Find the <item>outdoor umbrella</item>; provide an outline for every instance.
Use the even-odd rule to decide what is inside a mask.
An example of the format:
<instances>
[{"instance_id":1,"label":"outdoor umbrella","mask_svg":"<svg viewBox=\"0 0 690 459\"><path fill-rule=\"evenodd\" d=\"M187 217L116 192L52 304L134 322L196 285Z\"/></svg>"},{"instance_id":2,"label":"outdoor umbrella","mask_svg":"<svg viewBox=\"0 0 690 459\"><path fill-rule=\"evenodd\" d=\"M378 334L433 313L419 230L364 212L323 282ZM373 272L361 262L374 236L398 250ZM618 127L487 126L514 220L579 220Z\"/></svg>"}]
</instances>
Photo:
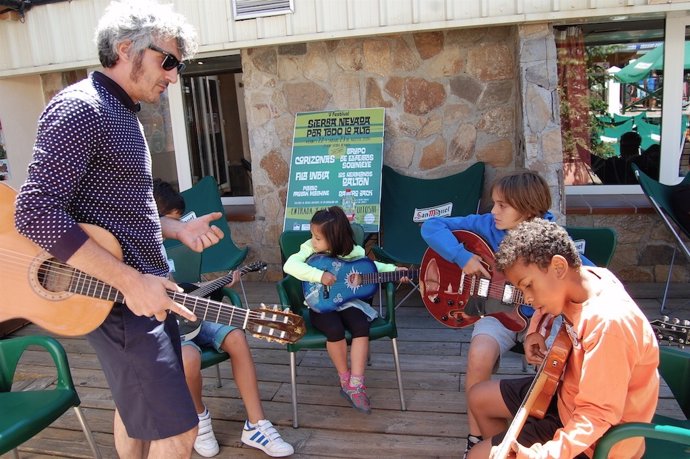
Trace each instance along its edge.
<instances>
[{"instance_id":1,"label":"outdoor umbrella","mask_svg":"<svg viewBox=\"0 0 690 459\"><path fill-rule=\"evenodd\" d=\"M623 68L614 75L615 79L624 83L635 83L646 78L652 70L663 70L663 64L664 44L661 44ZM684 69L690 69L690 42L685 42L684 65Z\"/></svg>"}]
</instances>

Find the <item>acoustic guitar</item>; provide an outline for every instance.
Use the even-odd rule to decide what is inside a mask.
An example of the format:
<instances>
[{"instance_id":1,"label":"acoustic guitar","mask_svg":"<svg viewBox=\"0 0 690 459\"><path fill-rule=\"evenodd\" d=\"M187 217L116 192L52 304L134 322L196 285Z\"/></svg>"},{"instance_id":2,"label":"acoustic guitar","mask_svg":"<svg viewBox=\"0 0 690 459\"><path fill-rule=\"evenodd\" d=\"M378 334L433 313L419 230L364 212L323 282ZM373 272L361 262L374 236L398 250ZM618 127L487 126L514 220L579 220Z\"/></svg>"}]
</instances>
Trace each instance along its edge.
<instances>
[{"instance_id":1,"label":"acoustic guitar","mask_svg":"<svg viewBox=\"0 0 690 459\"><path fill-rule=\"evenodd\" d=\"M559 384L566 366L566 362L572 350L572 343L564 323L561 327L538 370L526 396L511 423L502 442L497 448L493 456L494 459L506 459L511 452L511 445L517 438L528 417L532 416L538 419L543 419Z\"/></svg>"},{"instance_id":2,"label":"acoustic guitar","mask_svg":"<svg viewBox=\"0 0 690 459\"><path fill-rule=\"evenodd\" d=\"M337 278L333 286L304 281L302 284L305 300L311 309L321 313L334 311L343 303L356 299L367 299L374 295L380 283L400 281L404 276L411 279L417 276L417 271L412 269L388 272L378 272L376 266L372 260L366 257L353 260L344 260L340 258L319 254L314 254L306 260L307 264L332 274Z\"/></svg>"},{"instance_id":3,"label":"acoustic guitar","mask_svg":"<svg viewBox=\"0 0 690 459\"><path fill-rule=\"evenodd\" d=\"M512 451L511 444L516 439L529 416L539 419L543 419L564 372L566 362L572 349L572 342L568 335L565 324L563 324L555 338L531 385L527 394L509 427L502 442L498 447L493 456L494 459L506 459ZM689 342L690 334L690 321L674 319L665 316L660 320L649 321L659 341L666 341L683 347Z\"/></svg>"},{"instance_id":4,"label":"acoustic guitar","mask_svg":"<svg viewBox=\"0 0 690 459\"><path fill-rule=\"evenodd\" d=\"M198 317L197 321L191 321L175 313L178 324L181 340L184 341L190 340L197 336L201 328L202 321L219 322L218 320L213 320L224 310L220 309L216 310L207 310L204 316ZM216 290L233 281L233 272L230 272L225 275L204 284L195 289L184 292L190 295L200 297L205 297ZM247 273L265 270L267 266L265 262L258 261L253 263L246 265L239 269L240 276Z\"/></svg>"},{"instance_id":5,"label":"acoustic guitar","mask_svg":"<svg viewBox=\"0 0 690 459\"><path fill-rule=\"evenodd\" d=\"M651 320L650 323L654 331L658 341L666 341L672 345L676 345L683 348L690 343L690 320L671 319L667 316L663 316L662 319Z\"/></svg>"},{"instance_id":6,"label":"acoustic guitar","mask_svg":"<svg viewBox=\"0 0 690 459\"><path fill-rule=\"evenodd\" d=\"M467 250L481 257L484 267L492 275L489 279L474 275L466 275L457 264L446 260L429 247L423 255L420 271L420 290L423 302L430 314L441 323L452 328L462 328L471 325L484 316L493 316L511 331L519 332L527 328L528 318L522 310L524 299L521 291L508 282L503 274L494 269L495 261L493 250L481 237L472 232L464 230L452 231L458 241L462 243Z\"/></svg>"},{"instance_id":7,"label":"acoustic guitar","mask_svg":"<svg viewBox=\"0 0 690 459\"><path fill-rule=\"evenodd\" d=\"M17 194L12 188L0 183L0 275L3 287L3 294L0 298L0 321L15 318L24 318L51 332L65 336L74 336L86 334L98 327L108 316L114 302L124 302L124 297L119 291L106 283L59 261L28 239L19 234L14 227L14 202ZM214 316L215 321L234 325L247 330L255 336L280 343L292 343L301 338L306 330L301 316L282 310L277 306L270 308L263 306L257 310L246 309L182 293L168 291L169 297L191 310L198 316L203 317L208 309L219 312ZM92 225L81 224L90 237L115 256L122 260L122 251L117 239L105 229Z\"/></svg>"}]
</instances>

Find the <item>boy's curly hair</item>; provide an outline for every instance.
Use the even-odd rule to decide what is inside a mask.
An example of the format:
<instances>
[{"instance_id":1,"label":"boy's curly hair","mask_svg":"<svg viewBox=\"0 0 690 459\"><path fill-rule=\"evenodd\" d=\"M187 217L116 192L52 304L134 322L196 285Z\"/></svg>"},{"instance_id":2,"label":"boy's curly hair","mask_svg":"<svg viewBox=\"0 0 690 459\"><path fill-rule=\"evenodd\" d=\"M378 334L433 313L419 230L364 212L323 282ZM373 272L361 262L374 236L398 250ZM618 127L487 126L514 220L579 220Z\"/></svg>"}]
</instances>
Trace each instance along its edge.
<instances>
[{"instance_id":1,"label":"boy's curly hair","mask_svg":"<svg viewBox=\"0 0 690 459\"><path fill-rule=\"evenodd\" d=\"M540 218L536 218L522 223L508 232L500 245L496 255L496 268L503 272L521 260L524 264L534 264L543 269L547 268L554 255L561 255L566 259L570 267L578 268L582 265L580 257L574 243L564 228L557 224Z\"/></svg>"}]
</instances>

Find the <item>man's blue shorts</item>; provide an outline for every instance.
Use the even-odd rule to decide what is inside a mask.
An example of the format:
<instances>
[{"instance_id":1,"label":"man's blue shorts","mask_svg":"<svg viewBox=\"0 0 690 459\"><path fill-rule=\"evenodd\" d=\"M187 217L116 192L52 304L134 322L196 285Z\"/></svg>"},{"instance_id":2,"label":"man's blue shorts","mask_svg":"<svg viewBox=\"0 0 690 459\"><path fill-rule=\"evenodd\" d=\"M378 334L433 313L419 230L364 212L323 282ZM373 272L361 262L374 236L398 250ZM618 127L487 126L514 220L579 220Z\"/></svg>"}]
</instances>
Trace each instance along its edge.
<instances>
[{"instance_id":1,"label":"man's blue shorts","mask_svg":"<svg viewBox=\"0 0 690 459\"><path fill-rule=\"evenodd\" d=\"M110 387L115 404L126 428L129 437L144 440L156 440L171 437L185 432L198 425L198 418L183 372L179 331L174 315L169 314L164 322L151 318L135 315L124 305L117 302L102 325L87 336L88 341L95 349Z\"/></svg>"}]
</instances>

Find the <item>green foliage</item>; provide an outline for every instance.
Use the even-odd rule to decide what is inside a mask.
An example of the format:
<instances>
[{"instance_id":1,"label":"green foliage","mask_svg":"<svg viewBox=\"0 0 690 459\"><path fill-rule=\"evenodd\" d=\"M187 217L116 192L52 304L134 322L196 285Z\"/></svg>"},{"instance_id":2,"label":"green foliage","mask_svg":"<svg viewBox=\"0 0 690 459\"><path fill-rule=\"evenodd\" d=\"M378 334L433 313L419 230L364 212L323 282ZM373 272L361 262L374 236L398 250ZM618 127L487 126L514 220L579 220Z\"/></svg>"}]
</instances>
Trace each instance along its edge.
<instances>
[{"instance_id":1,"label":"green foliage","mask_svg":"<svg viewBox=\"0 0 690 459\"><path fill-rule=\"evenodd\" d=\"M586 68L589 91L590 123L591 143L590 153L603 158L608 158L616 155L612 146L599 140L605 125L600 116L607 114L608 106L606 94L606 84L612 77L607 73L608 65L608 61L607 57L617 52L621 46L618 45L608 45L604 46L590 46L586 47Z\"/></svg>"}]
</instances>

